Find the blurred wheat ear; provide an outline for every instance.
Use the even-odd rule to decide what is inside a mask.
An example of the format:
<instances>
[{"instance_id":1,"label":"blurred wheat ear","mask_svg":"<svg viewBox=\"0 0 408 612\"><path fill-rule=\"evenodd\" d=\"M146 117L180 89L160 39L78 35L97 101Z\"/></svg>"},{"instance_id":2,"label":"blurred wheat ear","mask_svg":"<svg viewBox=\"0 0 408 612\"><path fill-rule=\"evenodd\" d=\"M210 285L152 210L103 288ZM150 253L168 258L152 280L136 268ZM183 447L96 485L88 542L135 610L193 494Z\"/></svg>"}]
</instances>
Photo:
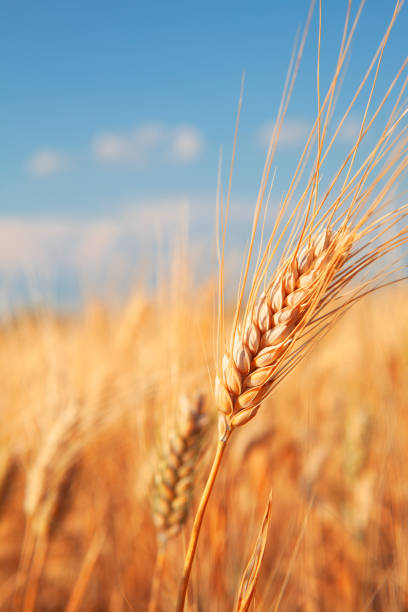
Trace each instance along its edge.
<instances>
[{"instance_id":1,"label":"blurred wheat ear","mask_svg":"<svg viewBox=\"0 0 408 612\"><path fill-rule=\"evenodd\" d=\"M163 446L160 459L155 473L152 497L152 513L159 541L165 541L174 536L179 532L187 518L194 488L194 479L198 460L204 441L204 435L208 425L208 417L204 410L204 398L203 394L198 394L192 400L186 396L180 397L180 408L177 420L174 426L168 434Z\"/></svg>"},{"instance_id":2,"label":"blurred wheat ear","mask_svg":"<svg viewBox=\"0 0 408 612\"><path fill-rule=\"evenodd\" d=\"M50 429L28 473L24 502L24 509L26 517L26 528L19 569L19 583L26 584L23 606L24 612L31 612L35 609L37 595L43 569L47 559L49 542L63 521L70 499L70 491L77 475L82 453L89 435L108 422L109 417L100 410L100 397L96 394L94 404L90 404L88 411L84 412L82 405L76 401L71 401L63 408ZM17 594L16 601L21 596Z\"/></svg>"},{"instance_id":3,"label":"blurred wheat ear","mask_svg":"<svg viewBox=\"0 0 408 612\"><path fill-rule=\"evenodd\" d=\"M51 428L28 474L24 503L24 509L27 519L25 538L22 551L19 573L21 582L26 581L26 588L22 610L29 612L34 610L40 580L47 555L49 539L61 517L66 505L66 495L72 483L75 473L75 468L80 446L76 435L80 421L80 413L77 406L73 404L64 409Z\"/></svg>"},{"instance_id":4,"label":"blurred wheat ear","mask_svg":"<svg viewBox=\"0 0 408 612\"><path fill-rule=\"evenodd\" d=\"M205 399L203 394L198 393L193 397L181 396L179 410L176 422L165 438L157 468L154 477L152 497L152 513L157 535L158 547L155 570L153 576L149 612L154 612L157 608L160 585L165 556L165 551L168 540L177 535L187 519L193 494L197 465L202 449L209 423L208 415L205 411Z\"/></svg>"}]
</instances>

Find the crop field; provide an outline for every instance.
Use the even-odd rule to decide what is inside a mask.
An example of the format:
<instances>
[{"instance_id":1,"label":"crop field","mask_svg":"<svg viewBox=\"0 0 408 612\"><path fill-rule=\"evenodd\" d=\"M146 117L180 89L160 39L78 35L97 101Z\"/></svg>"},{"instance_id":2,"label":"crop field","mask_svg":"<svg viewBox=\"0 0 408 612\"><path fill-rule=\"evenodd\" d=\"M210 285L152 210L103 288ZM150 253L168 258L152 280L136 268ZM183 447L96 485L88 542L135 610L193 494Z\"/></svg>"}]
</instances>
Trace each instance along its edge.
<instances>
[{"instance_id":1,"label":"crop field","mask_svg":"<svg viewBox=\"0 0 408 612\"><path fill-rule=\"evenodd\" d=\"M201 490L216 438L216 415L212 393L211 286L183 295L178 291L172 304L135 294L119 312L109 312L98 304L90 305L80 317L62 319L45 313L20 315L2 327L0 349L2 389L0 544L0 601L2 610L147 610L158 545L152 514L153 478L164 440L172 428L183 394L193 401L199 391L205 400L206 438L194 479L194 501ZM366 299L350 312L264 404L255 419L237 431L228 450L207 510L192 576L187 609L233 610L241 578L256 542L268 498L272 494L269 531L253 604L260 610L405 610L408 605L408 513L407 464L408 330L407 291L388 290ZM191 522L191 511L182 530L168 538L160 580L159 610L173 609Z\"/></svg>"}]
</instances>

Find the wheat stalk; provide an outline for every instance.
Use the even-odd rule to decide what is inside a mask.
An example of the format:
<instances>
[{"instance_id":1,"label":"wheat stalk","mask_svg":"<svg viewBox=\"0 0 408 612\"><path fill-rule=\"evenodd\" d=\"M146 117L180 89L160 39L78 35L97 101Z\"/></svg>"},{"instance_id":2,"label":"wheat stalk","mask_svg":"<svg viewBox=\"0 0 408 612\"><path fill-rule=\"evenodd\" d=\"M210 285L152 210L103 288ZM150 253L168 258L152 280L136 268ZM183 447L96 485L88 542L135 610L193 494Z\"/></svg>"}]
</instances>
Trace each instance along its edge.
<instances>
[{"instance_id":1,"label":"wheat stalk","mask_svg":"<svg viewBox=\"0 0 408 612\"><path fill-rule=\"evenodd\" d=\"M340 75L349 50L362 5L349 31L350 5L348 10L335 73L325 97L321 98L318 72L318 114L285 197L278 212L273 231L262 251L263 229L258 257L245 309L243 305L260 215L264 202L271 166L296 75L308 25L301 41L293 73L288 75L288 86L284 94L269 146L254 216L247 257L243 269L230 340L225 343L223 317L224 248L230 191L229 183L226 211L222 227L222 247L219 251L220 270L219 333L223 357L218 369L215 386L216 403L219 413L219 439L215 458L195 517L180 584L176 611L182 612L200 530L205 511L229 437L234 429L245 424L255 416L261 404L279 383L301 360L319 337L359 298L389 281L395 282L394 269L385 268L346 294L345 287L359 274L378 260L407 242L408 232L406 221L408 204L391 211L387 208L395 196L395 187L408 166L407 129L403 124L408 110L400 107L408 82L408 77L403 81L390 115L379 138L359 167L355 170L361 143L375 122L408 64L406 60L370 118L369 113L385 46L402 4L397 1L390 23L367 70L333 136L326 145L327 129L332 117ZM358 137L323 196L318 193L322 168L340 130L371 74L373 79ZM287 218L288 208L315 142L317 146L316 155L307 184ZM270 278L270 269L285 238L286 246L274 274ZM318 71L320 63L320 33L319 29Z\"/></svg>"},{"instance_id":2,"label":"wheat stalk","mask_svg":"<svg viewBox=\"0 0 408 612\"><path fill-rule=\"evenodd\" d=\"M202 498L203 505L198 508L186 561L184 579L181 585L177 610L183 610L189 574L205 509L220 465L226 444L234 428L243 425L255 416L261 403L271 392L280 368L289 361L289 356L308 324L312 322L315 314L324 303L324 299L331 290L337 272L341 270L348 256L354 235L344 227L333 233L330 229L313 236L309 245L298 253L298 248L280 268L259 300L251 307L250 301L242 330L238 326L232 336L230 351L225 353L222 362L222 374L216 378L215 390L217 407L219 411L219 440L213 465Z\"/></svg>"}]
</instances>

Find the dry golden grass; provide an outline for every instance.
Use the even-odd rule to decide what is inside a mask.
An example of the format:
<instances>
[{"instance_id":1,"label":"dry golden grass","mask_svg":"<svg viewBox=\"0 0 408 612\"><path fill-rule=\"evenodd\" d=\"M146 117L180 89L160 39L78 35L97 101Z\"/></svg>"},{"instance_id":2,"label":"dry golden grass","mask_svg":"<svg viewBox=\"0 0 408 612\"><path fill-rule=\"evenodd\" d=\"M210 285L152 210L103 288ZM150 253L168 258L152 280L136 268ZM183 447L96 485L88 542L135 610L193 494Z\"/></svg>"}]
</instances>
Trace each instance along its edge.
<instances>
[{"instance_id":1,"label":"dry golden grass","mask_svg":"<svg viewBox=\"0 0 408 612\"><path fill-rule=\"evenodd\" d=\"M1 329L0 360L3 375L1 448L2 458L0 524L0 610L9 611L25 602L38 610L110 610L147 609L156 554L156 537L151 511L151 482L163 420L172 423L177 411L184 364L189 363L187 386L200 387L210 396L211 391L207 365L212 350L211 289L206 287L195 302L181 301L162 310L160 302L135 296L120 312L111 313L94 304L80 317L65 320L47 315L21 315ZM408 376L408 294L404 288L385 291L360 302L318 346L303 365L290 375L264 404L255 419L236 433L209 505L191 581L190 609L233 610L243 572L254 548L270 488L273 492L269 534L254 596L258 610L391 610L408 608L408 460ZM162 581L160 610L173 610L190 522L183 532L169 541ZM75 450L75 470L70 473L70 489L63 489L64 509L44 515L41 504L26 506L39 464L44 471L43 498L54 499L67 467L64 445ZM58 423L63 423L75 397L81 429L71 427L60 453L50 454L48 466L43 459ZM39 525L43 534L46 520L47 550L39 572L36 558L22 558L24 537ZM35 604L27 603L26 592L36 580ZM190 341L192 329L200 330L200 348ZM166 347L173 359L161 358L156 346ZM176 329L181 340L176 351L172 342ZM206 461L197 477L200 490Z\"/></svg>"}]
</instances>

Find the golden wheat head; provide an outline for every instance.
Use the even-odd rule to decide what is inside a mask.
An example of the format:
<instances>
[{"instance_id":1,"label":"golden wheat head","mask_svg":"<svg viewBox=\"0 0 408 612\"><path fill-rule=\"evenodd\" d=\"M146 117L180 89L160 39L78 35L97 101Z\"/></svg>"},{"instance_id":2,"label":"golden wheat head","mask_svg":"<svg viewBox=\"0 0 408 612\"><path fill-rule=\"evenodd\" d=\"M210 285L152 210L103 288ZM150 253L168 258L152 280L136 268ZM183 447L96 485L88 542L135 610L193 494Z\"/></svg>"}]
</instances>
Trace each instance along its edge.
<instances>
[{"instance_id":1,"label":"golden wheat head","mask_svg":"<svg viewBox=\"0 0 408 612\"><path fill-rule=\"evenodd\" d=\"M270 392L285 357L287 358L300 334L313 319L314 313L319 310L332 285L333 280L346 262L352 241L352 236L344 227L341 231L333 232L327 229L314 236L310 243L299 253L294 253L277 272L267 288L247 314L243 329L237 327L233 339L231 351L224 354L222 365L222 375L216 379L217 406L229 428L242 425L255 416L261 402Z\"/></svg>"},{"instance_id":2,"label":"golden wheat head","mask_svg":"<svg viewBox=\"0 0 408 612\"><path fill-rule=\"evenodd\" d=\"M180 409L176 424L170 431L165 442L161 457L155 474L152 501L152 507L153 517L159 539L165 541L178 533L187 518L193 491L196 468L206 429L208 425L208 417L204 410L204 396L198 393L192 400L184 395L180 399Z\"/></svg>"}]
</instances>

